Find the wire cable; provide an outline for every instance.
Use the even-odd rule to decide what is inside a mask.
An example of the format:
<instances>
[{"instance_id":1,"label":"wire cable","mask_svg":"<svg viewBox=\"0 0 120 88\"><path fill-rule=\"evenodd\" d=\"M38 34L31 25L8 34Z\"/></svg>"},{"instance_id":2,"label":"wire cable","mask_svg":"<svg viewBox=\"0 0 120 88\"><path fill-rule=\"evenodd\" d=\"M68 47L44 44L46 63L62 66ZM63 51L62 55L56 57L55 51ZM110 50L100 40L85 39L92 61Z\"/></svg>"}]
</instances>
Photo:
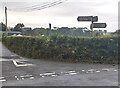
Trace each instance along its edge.
<instances>
[{"instance_id":1,"label":"wire cable","mask_svg":"<svg viewBox=\"0 0 120 88\"><path fill-rule=\"evenodd\" d=\"M40 10L45 9L53 6L58 5L68 0L56 0L55 2L55 0L52 2L47 2L43 4L37 4L32 6L21 8L15 8L11 9L13 8L8 8L9 11L19 11L26 12Z\"/></svg>"}]
</instances>

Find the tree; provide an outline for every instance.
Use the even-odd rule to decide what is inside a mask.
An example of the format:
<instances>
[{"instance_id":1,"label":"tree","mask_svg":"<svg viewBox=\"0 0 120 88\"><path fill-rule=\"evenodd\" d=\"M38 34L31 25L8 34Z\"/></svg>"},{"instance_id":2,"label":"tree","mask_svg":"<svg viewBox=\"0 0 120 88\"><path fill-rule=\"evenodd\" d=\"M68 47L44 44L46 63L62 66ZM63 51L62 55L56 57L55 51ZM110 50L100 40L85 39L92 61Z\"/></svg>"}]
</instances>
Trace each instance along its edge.
<instances>
[{"instance_id":1,"label":"tree","mask_svg":"<svg viewBox=\"0 0 120 88\"><path fill-rule=\"evenodd\" d=\"M75 36L79 36L83 35L83 28L76 28L78 29L74 30L73 35Z\"/></svg>"},{"instance_id":2,"label":"tree","mask_svg":"<svg viewBox=\"0 0 120 88\"><path fill-rule=\"evenodd\" d=\"M23 35L32 35L33 33L33 31L31 27L24 27L24 29L23 27L21 31Z\"/></svg>"},{"instance_id":3,"label":"tree","mask_svg":"<svg viewBox=\"0 0 120 88\"><path fill-rule=\"evenodd\" d=\"M0 23L0 31L6 31L6 25L4 23Z\"/></svg>"},{"instance_id":4,"label":"tree","mask_svg":"<svg viewBox=\"0 0 120 88\"><path fill-rule=\"evenodd\" d=\"M60 27L62 28L58 28L57 32L58 30L58 34L59 33L63 35L70 35L71 33L71 29L67 27Z\"/></svg>"},{"instance_id":5,"label":"tree","mask_svg":"<svg viewBox=\"0 0 120 88\"><path fill-rule=\"evenodd\" d=\"M46 35L47 31L45 28L34 28L33 31L35 35L40 35L38 34L42 35Z\"/></svg>"},{"instance_id":6,"label":"tree","mask_svg":"<svg viewBox=\"0 0 120 88\"><path fill-rule=\"evenodd\" d=\"M22 27L24 27L24 24L23 23L19 23L16 25L15 26L13 30L14 31L20 31L21 32L22 31Z\"/></svg>"},{"instance_id":7,"label":"tree","mask_svg":"<svg viewBox=\"0 0 120 88\"><path fill-rule=\"evenodd\" d=\"M112 34L120 34L120 29L119 29L117 30Z\"/></svg>"}]
</instances>

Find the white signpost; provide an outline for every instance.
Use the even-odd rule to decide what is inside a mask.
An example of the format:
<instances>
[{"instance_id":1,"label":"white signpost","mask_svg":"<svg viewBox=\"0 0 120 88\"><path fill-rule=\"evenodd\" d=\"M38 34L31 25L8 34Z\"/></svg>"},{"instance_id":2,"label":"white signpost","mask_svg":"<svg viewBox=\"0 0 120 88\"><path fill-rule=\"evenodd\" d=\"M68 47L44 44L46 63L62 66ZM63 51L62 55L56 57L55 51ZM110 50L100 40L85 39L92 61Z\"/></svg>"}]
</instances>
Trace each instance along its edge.
<instances>
[{"instance_id":1,"label":"white signpost","mask_svg":"<svg viewBox=\"0 0 120 88\"><path fill-rule=\"evenodd\" d=\"M107 24L105 23L93 23L98 21L98 16L78 16L77 20L80 21L91 21L90 29L93 31L93 28L106 28Z\"/></svg>"},{"instance_id":2,"label":"white signpost","mask_svg":"<svg viewBox=\"0 0 120 88\"><path fill-rule=\"evenodd\" d=\"M107 24L105 23L94 23L90 25L90 27L95 28L106 28Z\"/></svg>"},{"instance_id":3,"label":"white signpost","mask_svg":"<svg viewBox=\"0 0 120 88\"><path fill-rule=\"evenodd\" d=\"M97 22L98 20L98 16L93 16L95 17L91 16L78 16L77 20L80 21L86 21Z\"/></svg>"}]
</instances>

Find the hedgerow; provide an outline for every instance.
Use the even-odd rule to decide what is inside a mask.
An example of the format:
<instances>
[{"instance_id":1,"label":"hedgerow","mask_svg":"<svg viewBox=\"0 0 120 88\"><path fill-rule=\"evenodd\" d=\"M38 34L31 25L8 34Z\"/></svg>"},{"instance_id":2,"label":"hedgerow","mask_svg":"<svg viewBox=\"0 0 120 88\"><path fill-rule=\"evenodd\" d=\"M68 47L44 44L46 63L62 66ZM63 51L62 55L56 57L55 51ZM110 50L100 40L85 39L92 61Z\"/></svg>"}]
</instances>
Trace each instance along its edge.
<instances>
[{"instance_id":1,"label":"hedgerow","mask_svg":"<svg viewBox=\"0 0 120 88\"><path fill-rule=\"evenodd\" d=\"M13 52L17 53L19 55L30 58L39 59L44 59L58 61L72 62L89 63L102 63L113 64L117 64L118 62L118 42L119 40L117 36L103 37L84 38L76 37L60 36L55 35L51 36L41 36L37 37L29 36L24 36L20 37L16 36L17 37L10 36L6 36L2 37L3 44Z\"/></svg>"}]
</instances>

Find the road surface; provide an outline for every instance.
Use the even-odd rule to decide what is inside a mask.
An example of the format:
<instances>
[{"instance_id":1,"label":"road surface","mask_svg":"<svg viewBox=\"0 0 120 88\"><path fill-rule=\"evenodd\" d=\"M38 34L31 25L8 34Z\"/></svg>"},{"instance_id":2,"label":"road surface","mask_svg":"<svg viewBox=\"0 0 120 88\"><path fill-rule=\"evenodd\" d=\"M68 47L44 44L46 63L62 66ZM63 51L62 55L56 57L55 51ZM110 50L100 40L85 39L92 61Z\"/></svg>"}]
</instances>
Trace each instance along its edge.
<instances>
[{"instance_id":1,"label":"road surface","mask_svg":"<svg viewBox=\"0 0 120 88\"><path fill-rule=\"evenodd\" d=\"M0 61L2 64L2 74L0 77L0 82L2 82L2 86L118 86L118 67L116 64L115 66L111 65L93 64L89 64L71 63L57 62L41 60L36 59L32 59L24 58L15 54L11 52L4 46L3 46L1 42L0 43L1 48L0 50L2 50L2 54L0 54Z\"/></svg>"}]
</instances>

